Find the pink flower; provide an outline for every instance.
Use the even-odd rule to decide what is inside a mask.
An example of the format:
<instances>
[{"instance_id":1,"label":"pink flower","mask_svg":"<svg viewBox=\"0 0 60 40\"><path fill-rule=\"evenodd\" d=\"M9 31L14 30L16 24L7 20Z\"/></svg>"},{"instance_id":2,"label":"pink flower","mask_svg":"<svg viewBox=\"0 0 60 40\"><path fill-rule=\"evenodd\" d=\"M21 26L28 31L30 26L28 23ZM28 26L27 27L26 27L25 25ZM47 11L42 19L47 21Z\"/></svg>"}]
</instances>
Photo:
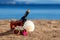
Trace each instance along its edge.
<instances>
[{"instance_id":1,"label":"pink flower","mask_svg":"<svg viewBox=\"0 0 60 40\"><path fill-rule=\"evenodd\" d=\"M22 35L27 36L27 34L28 34L26 30L25 29L22 31Z\"/></svg>"}]
</instances>

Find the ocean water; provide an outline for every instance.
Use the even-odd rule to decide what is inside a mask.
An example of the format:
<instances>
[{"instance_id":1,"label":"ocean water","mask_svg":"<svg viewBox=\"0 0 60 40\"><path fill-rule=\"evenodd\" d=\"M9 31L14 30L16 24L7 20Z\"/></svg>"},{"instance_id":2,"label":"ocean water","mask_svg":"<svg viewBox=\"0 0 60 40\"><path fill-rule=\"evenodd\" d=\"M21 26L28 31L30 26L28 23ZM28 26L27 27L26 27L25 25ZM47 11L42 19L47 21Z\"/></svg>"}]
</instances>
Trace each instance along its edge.
<instances>
[{"instance_id":1,"label":"ocean water","mask_svg":"<svg viewBox=\"0 0 60 40\"><path fill-rule=\"evenodd\" d=\"M20 19L25 13L27 9L30 9L30 13L27 18L30 19L42 19L55 20L60 20L60 5L0 5L0 19Z\"/></svg>"}]
</instances>

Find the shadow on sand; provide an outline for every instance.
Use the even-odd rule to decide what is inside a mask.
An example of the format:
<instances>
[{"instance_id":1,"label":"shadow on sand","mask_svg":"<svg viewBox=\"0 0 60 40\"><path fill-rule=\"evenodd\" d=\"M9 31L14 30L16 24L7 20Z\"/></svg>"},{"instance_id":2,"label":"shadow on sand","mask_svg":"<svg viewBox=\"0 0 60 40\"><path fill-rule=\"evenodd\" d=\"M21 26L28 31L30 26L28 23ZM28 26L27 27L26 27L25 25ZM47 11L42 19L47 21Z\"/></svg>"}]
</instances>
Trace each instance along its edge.
<instances>
[{"instance_id":1,"label":"shadow on sand","mask_svg":"<svg viewBox=\"0 0 60 40\"><path fill-rule=\"evenodd\" d=\"M0 33L0 36L5 36L6 35L13 34L13 30L10 30L2 33Z\"/></svg>"}]
</instances>

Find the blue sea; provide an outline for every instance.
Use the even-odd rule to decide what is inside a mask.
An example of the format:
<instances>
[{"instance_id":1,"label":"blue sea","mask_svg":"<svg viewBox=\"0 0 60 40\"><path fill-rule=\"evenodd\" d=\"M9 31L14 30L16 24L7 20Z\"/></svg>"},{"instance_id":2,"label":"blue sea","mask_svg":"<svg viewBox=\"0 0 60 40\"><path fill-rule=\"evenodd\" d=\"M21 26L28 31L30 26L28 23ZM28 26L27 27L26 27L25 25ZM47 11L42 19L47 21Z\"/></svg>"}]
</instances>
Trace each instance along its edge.
<instances>
[{"instance_id":1,"label":"blue sea","mask_svg":"<svg viewBox=\"0 0 60 40\"><path fill-rule=\"evenodd\" d=\"M27 9L30 9L30 13L27 18L30 19L42 19L46 20L44 19L53 20L60 20L60 4L40 4L36 5L0 5L0 19L20 19L25 13Z\"/></svg>"}]
</instances>

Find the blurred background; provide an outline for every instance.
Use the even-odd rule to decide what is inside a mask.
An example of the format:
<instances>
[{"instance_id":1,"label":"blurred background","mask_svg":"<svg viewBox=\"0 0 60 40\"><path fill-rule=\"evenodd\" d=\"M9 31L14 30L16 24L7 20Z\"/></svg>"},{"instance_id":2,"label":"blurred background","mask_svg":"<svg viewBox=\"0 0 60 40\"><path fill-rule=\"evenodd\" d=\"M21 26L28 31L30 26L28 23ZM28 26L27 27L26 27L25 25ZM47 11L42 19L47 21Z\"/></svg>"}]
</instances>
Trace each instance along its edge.
<instances>
[{"instance_id":1,"label":"blurred background","mask_svg":"<svg viewBox=\"0 0 60 40\"><path fill-rule=\"evenodd\" d=\"M30 9L30 14L28 15L28 19L42 19L55 20L60 20L60 0L0 0L0 19L19 19L23 16L27 9Z\"/></svg>"}]
</instances>

